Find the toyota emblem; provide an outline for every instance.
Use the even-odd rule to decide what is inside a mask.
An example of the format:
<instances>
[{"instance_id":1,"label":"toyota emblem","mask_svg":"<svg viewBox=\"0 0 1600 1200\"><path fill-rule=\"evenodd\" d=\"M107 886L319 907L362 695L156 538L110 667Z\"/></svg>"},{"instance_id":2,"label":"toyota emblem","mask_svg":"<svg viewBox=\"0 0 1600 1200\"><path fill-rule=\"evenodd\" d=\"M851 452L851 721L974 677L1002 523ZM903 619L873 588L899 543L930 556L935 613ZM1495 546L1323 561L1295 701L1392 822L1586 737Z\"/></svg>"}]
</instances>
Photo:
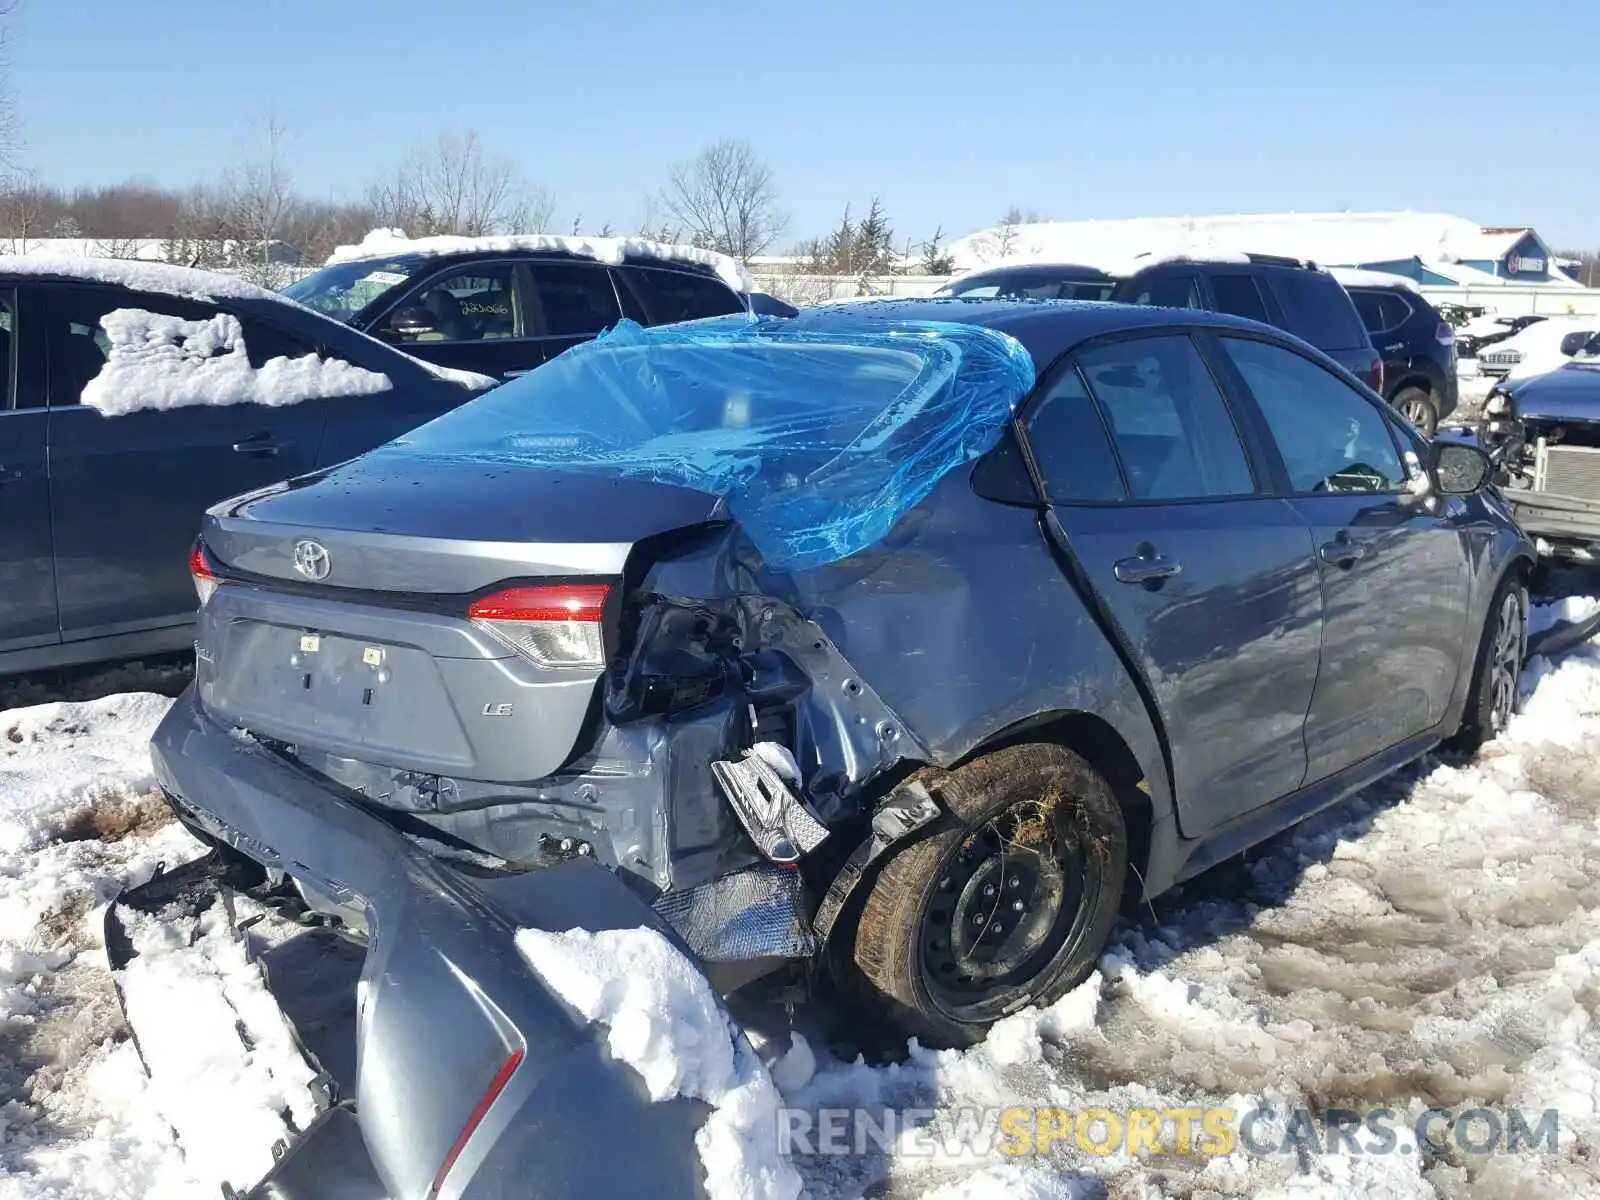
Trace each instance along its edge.
<instances>
[{"instance_id":1,"label":"toyota emblem","mask_svg":"<svg viewBox=\"0 0 1600 1200\"><path fill-rule=\"evenodd\" d=\"M293 565L295 570L307 579L320 581L329 575L331 567L330 557L326 548L315 540L304 539L296 542L293 549Z\"/></svg>"}]
</instances>

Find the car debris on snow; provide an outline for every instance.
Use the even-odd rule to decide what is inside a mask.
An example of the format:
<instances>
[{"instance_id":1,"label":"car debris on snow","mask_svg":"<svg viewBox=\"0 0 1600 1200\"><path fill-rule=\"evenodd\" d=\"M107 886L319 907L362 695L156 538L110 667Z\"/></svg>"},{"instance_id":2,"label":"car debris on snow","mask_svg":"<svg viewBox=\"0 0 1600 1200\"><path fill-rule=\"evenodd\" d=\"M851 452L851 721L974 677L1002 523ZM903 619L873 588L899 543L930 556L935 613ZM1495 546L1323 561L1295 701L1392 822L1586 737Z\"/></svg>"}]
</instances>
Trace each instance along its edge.
<instances>
[{"instance_id":1,"label":"car debris on snow","mask_svg":"<svg viewBox=\"0 0 1600 1200\"><path fill-rule=\"evenodd\" d=\"M763 1074L697 973L654 933L522 935L522 950L576 1011L608 1023L607 1041L657 1095L683 1091L727 1108L726 1141L706 1140L708 1183L731 1180L735 1162L793 1196L792 1167L811 1196L858 1195L865 1188L945 1200L1115 1195L1384 1196L1580 1196L1600 1193L1588 1149L1600 1135L1600 850L1600 647L1591 644L1529 666L1524 712L1471 762L1426 762L1193 882L1122 926L1097 975L1049 1009L1013 1015L970 1051L911 1050L904 1062L883 1066L815 1054L801 1038ZM124 819L153 784L142 744L168 702L158 696L115 696L95 702L14 709L0 718L0 1072L11 1100L0 1112L0 1197L215 1197L215 1170L177 1132L115 1014L90 912L121 886L200 850L178 827ZM1192 1107L1393 1108L1398 1138L1390 1154L1089 1155L1068 1139L1037 1158L974 1152L959 1135L972 1114L1020 1105L1110 1109ZM1428 1106L1560 1113L1555 1153L1435 1154L1411 1139L1408 1124ZM742 1139L780 1105L814 1124L840 1108L904 1118L887 1148L860 1155L796 1154L787 1165L770 1157L772 1143ZM237 943L200 930L202 963L160 995L209 1009L249 976ZM242 1045L235 1030L193 1021L168 1043L175 1079ZM1533 609L1531 628L1584 618L1597 602L1579 597ZM221 1171L269 1158L273 1132L264 1121ZM299 1103L274 1059L272 1102ZM1284 1133L1282 1119L1260 1126L1263 1141Z\"/></svg>"}]
</instances>

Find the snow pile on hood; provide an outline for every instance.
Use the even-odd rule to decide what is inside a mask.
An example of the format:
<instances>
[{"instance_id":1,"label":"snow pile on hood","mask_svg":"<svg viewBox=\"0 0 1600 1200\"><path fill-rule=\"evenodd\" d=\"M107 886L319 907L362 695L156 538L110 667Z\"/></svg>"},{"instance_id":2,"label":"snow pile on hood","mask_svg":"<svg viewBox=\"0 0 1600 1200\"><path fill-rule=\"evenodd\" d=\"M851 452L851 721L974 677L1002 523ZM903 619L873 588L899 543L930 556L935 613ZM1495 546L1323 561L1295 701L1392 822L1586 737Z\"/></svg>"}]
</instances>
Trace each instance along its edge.
<instances>
[{"instance_id":1,"label":"snow pile on hood","mask_svg":"<svg viewBox=\"0 0 1600 1200\"><path fill-rule=\"evenodd\" d=\"M214 1186L250 1187L272 1167L274 1143L293 1136L284 1114L302 1131L318 1111L310 1088L315 1075L302 1057L277 1002L267 990L259 966L248 959L245 942L230 929L223 905L215 904L196 921L163 921L130 913L132 941L139 955L117 974L130 1024L137 1032L140 1050L150 1073L149 1100L175 1130L192 1174Z\"/></svg>"},{"instance_id":2,"label":"snow pile on hood","mask_svg":"<svg viewBox=\"0 0 1600 1200\"><path fill-rule=\"evenodd\" d=\"M627 257L641 257L711 267L731 289L741 293L757 290L753 278L737 260L717 252L686 245L663 243L644 238L592 237L533 234L474 237L448 235L409 239L399 229L374 229L358 244L337 247L327 261L328 265L408 254L433 256L470 253L561 252L613 265L621 264Z\"/></svg>"},{"instance_id":3,"label":"snow pile on hood","mask_svg":"<svg viewBox=\"0 0 1600 1200\"><path fill-rule=\"evenodd\" d=\"M777 1152L775 1132L779 1094L752 1046L733 1028L703 973L654 929L638 928L595 932L576 929L558 933L529 929L517 933L517 946L544 982L585 1019L606 1025L610 1054L639 1072L654 1102L684 1096L704 1100L714 1110L696 1139L711 1200L796 1200L801 1186L797 1173Z\"/></svg>"},{"instance_id":4,"label":"snow pile on hood","mask_svg":"<svg viewBox=\"0 0 1600 1200\"><path fill-rule=\"evenodd\" d=\"M280 304L294 304L283 296L234 276L172 265L124 259L85 257L28 256L0 256L0 274L15 276L40 276L65 278L124 286L135 290L206 302L221 299L265 300Z\"/></svg>"},{"instance_id":5,"label":"snow pile on hood","mask_svg":"<svg viewBox=\"0 0 1600 1200\"><path fill-rule=\"evenodd\" d=\"M253 404L280 407L315 399L374 394L392 389L388 376L313 353L296 358L281 356L266 361L258 370L250 363L240 321L231 313L220 313L206 320L188 320L138 309L117 309L100 321L110 342L107 362L85 388L81 401L109 417L146 409Z\"/></svg>"}]
</instances>

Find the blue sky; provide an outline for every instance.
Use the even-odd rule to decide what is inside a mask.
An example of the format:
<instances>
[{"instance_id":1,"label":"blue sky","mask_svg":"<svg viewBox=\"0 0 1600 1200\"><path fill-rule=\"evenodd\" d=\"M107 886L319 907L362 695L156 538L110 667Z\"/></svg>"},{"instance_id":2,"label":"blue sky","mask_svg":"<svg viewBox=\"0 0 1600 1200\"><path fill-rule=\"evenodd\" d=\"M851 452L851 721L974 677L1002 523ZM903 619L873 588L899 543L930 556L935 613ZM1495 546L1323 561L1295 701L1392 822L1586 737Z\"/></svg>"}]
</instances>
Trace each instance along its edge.
<instances>
[{"instance_id":1,"label":"blue sky","mask_svg":"<svg viewBox=\"0 0 1600 1200\"><path fill-rule=\"evenodd\" d=\"M1296 3L1261 0L979 3L967 0L891 4L701 0L689 7L621 0L23 0L11 71L30 165L55 184L110 182L137 175L171 185L213 177L247 151L251 123L271 108L289 128L291 165L302 190L355 197L418 141L465 128L555 192L561 226L634 228L668 167L723 134L748 139L772 164L791 221L785 243L827 230L844 204L881 197L902 241L985 226L1013 203L1059 219L1247 211L1405 208L1453 212L1492 224L1534 224L1552 243L1600 248L1600 77L1575 37L1592 22L1591 0L1348 0Z\"/></svg>"}]
</instances>

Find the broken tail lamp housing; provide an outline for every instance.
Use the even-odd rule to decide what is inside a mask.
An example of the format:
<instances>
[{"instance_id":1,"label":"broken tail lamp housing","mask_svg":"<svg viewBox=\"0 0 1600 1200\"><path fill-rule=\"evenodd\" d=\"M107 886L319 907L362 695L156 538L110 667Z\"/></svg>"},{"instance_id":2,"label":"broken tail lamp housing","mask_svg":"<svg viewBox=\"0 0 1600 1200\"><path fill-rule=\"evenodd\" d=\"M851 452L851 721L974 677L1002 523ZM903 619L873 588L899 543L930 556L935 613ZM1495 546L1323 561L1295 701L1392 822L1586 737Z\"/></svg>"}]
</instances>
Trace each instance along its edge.
<instances>
[{"instance_id":1,"label":"broken tail lamp housing","mask_svg":"<svg viewBox=\"0 0 1600 1200\"><path fill-rule=\"evenodd\" d=\"M611 587L606 584L553 584L511 587L476 600L468 607L468 618L527 660L545 668L604 668L603 612Z\"/></svg>"},{"instance_id":2,"label":"broken tail lamp housing","mask_svg":"<svg viewBox=\"0 0 1600 1200\"><path fill-rule=\"evenodd\" d=\"M212 567L202 543L196 541L191 548L189 556L189 569L199 601L199 607L203 610L220 585L221 581Z\"/></svg>"}]
</instances>

